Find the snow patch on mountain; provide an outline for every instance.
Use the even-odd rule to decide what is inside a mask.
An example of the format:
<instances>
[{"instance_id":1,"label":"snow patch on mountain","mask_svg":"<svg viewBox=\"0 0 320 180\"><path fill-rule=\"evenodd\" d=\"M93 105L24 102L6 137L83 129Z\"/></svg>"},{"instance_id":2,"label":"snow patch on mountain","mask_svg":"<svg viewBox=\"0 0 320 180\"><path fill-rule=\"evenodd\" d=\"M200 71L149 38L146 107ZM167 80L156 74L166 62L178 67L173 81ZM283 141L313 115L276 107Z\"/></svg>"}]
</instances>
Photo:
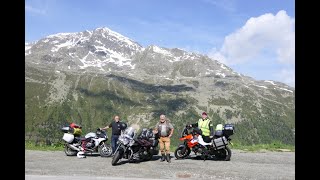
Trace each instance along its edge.
<instances>
[{"instance_id":1,"label":"snow patch on mountain","mask_svg":"<svg viewBox=\"0 0 320 180\"><path fill-rule=\"evenodd\" d=\"M25 45L25 51L29 50L29 48L30 50L32 46L28 44L29 45Z\"/></svg>"},{"instance_id":2,"label":"snow patch on mountain","mask_svg":"<svg viewBox=\"0 0 320 180\"><path fill-rule=\"evenodd\" d=\"M32 44L26 43L25 44L25 56L32 54L31 53Z\"/></svg>"},{"instance_id":3,"label":"snow patch on mountain","mask_svg":"<svg viewBox=\"0 0 320 180\"><path fill-rule=\"evenodd\" d=\"M228 70L222 63L220 66L222 69Z\"/></svg>"},{"instance_id":4,"label":"snow patch on mountain","mask_svg":"<svg viewBox=\"0 0 320 180\"><path fill-rule=\"evenodd\" d=\"M95 30L102 30L103 33L102 34L103 37L106 38L105 35L106 34L110 36L112 36L116 38L115 41L118 41L119 40L129 45L129 47L136 48L134 49L139 49L140 51L141 47L137 46L137 44L127 37L124 36L116 32L109 29L109 28L104 27L102 28L98 28Z\"/></svg>"},{"instance_id":5,"label":"snow patch on mountain","mask_svg":"<svg viewBox=\"0 0 320 180\"><path fill-rule=\"evenodd\" d=\"M272 81L266 80L263 82L267 82L272 84L273 85L277 85Z\"/></svg>"},{"instance_id":6,"label":"snow patch on mountain","mask_svg":"<svg viewBox=\"0 0 320 180\"><path fill-rule=\"evenodd\" d=\"M217 72L216 75L222 76L224 78L227 76L223 73Z\"/></svg>"},{"instance_id":7,"label":"snow patch on mountain","mask_svg":"<svg viewBox=\"0 0 320 180\"><path fill-rule=\"evenodd\" d=\"M101 69L102 71L102 67L110 63L116 64L118 66L128 66L132 69L136 68L135 67L135 66L131 64L131 59L124 57L124 55L115 51L108 49L103 46L95 46L96 49L100 51L102 51L108 54L108 56L102 59L97 58L95 54L89 51L87 55L86 55L82 58L78 59L82 62L83 66L79 66L81 70L82 69L89 67L97 67ZM89 61L87 60L90 55L92 60Z\"/></svg>"},{"instance_id":8,"label":"snow patch on mountain","mask_svg":"<svg viewBox=\"0 0 320 180\"><path fill-rule=\"evenodd\" d=\"M211 73L215 71L211 69L206 69L208 70L204 73L207 75L211 74Z\"/></svg>"},{"instance_id":9,"label":"snow patch on mountain","mask_svg":"<svg viewBox=\"0 0 320 180\"><path fill-rule=\"evenodd\" d=\"M25 52L25 56L30 55L31 54L31 50L27 50L29 51Z\"/></svg>"},{"instance_id":10,"label":"snow patch on mountain","mask_svg":"<svg viewBox=\"0 0 320 180\"><path fill-rule=\"evenodd\" d=\"M279 88L279 89L293 93L293 92L294 91L290 90L283 88Z\"/></svg>"},{"instance_id":11,"label":"snow patch on mountain","mask_svg":"<svg viewBox=\"0 0 320 180\"><path fill-rule=\"evenodd\" d=\"M103 45L103 43L99 40L94 41L96 42Z\"/></svg>"},{"instance_id":12,"label":"snow patch on mountain","mask_svg":"<svg viewBox=\"0 0 320 180\"><path fill-rule=\"evenodd\" d=\"M156 46L152 46L152 48L153 52L154 52L165 55L166 56L172 56L171 52L162 48Z\"/></svg>"},{"instance_id":13,"label":"snow patch on mountain","mask_svg":"<svg viewBox=\"0 0 320 180\"><path fill-rule=\"evenodd\" d=\"M53 34L46 37L49 38L57 38L61 39L66 38L66 36L74 34L77 34L75 33L56 33L58 34Z\"/></svg>"},{"instance_id":14,"label":"snow patch on mountain","mask_svg":"<svg viewBox=\"0 0 320 180\"><path fill-rule=\"evenodd\" d=\"M254 85L254 86L262 88L269 89L265 86Z\"/></svg>"},{"instance_id":15,"label":"snow patch on mountain","mask_svg":"<svg viewBox=\"0 0 320 180\"><path fill-rule=\"evenodd\" d=\"M55 40L50 43L55 44L59 43L59 41L57 40Z\"/></svg>"},{"instance_id":16,"label":"snow patch on mountain","mask_svg":"<svg viewBox=\"0 0 320 180\"><path fill-rule=\"evenodd\" d=\"M76 58L75 53L69 53L68 55L73 58Z\"/></svg>"},{"instance_id":17,"label":"snow patch on mountain","mask_svg":"<svg viewBox=\"0 0 320 180\"><path fill-rule=\"evenodd\" d=\"M61 44L57 45L55 45L55 47L51 49L51 52L57 52L60 48L67 47L68 49L75 45L74 41L69 41L71 40L67 41Z\"/></svg>"}]
</instances>

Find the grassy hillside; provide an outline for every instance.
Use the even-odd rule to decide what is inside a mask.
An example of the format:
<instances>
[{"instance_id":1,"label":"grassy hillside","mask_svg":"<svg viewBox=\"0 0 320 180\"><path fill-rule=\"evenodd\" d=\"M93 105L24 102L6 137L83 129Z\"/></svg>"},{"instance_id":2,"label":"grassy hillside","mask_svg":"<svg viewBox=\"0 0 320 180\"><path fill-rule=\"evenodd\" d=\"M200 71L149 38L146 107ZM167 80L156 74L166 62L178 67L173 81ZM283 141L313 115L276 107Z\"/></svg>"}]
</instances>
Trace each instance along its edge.
<instances>
[{"instance_id":1,"label":"grassy hillside","mask_svg":"<svg viewBox=\"0 0 320 180\"><path fill-rule=\"evenodd\" d=\"M113 75L103 76L88 73L76 74L55 72L54 70L41 71L31 67L27 66L26 71L25 94L25 124L26 140L38 143L42 141L48 144L60 142L63 134L59 129L64 125L70 122L75 122L82 125L84 134L91 131L95 131L96 128L102 127L111 122L113 116L117 114L121 116L122 120L130 124L137 124L141 127L146 127L150 128L154 126L158 120L161 113L165 113L175 127L175 132L172 139L175 146L179 143L178 139L183 128L188 123L195 123L200 117L195 108L207 109L198 104L198 100L189 95L196 91L193 87L185 85L155 85ZM223 107L227 106L230 107L241 106L241 109L236 108L208 110L209 118L212 119L215 125L219 123L227 123L234 119L243 119L240 121L234 122L236 130L235 136L232 136L234 142L243 145L248 145L270 143L273 141L278 141L285 144L294 145L294 134L293 130L295 125L294 109L285 105L277 104L267 100L259 99L259 106L252 103L253 94L252 96L249 91L244 91L245 97L233 94L231 99L217 98L211 98L208 103Z\"/></svg>"}]
</instances>

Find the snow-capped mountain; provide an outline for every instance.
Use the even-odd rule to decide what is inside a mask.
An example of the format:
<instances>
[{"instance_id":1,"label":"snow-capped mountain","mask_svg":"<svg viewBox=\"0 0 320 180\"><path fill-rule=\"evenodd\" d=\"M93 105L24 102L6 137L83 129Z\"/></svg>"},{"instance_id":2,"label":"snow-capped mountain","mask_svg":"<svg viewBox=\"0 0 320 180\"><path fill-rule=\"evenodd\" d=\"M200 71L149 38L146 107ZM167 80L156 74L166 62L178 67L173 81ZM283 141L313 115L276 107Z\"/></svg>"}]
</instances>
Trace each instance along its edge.
<instances>
[{"instance_id":1,"label":"snow-capped mountain","mask_svg":"<svg viewBox=\"0 0 320 180\"><path fill-rule=\"evenodd\" d=\"M72 33L60 33L48 36L35 42L31 43L25 45L25 50L26 62L40 65L53 66L57 69L75 71L84 70L102 73L121 72L125 74L137 77L142 76L142 80L146 76L159 76L168 80L175 80L183 78L212 77L216 77L228 79L233 78L239 79L247 86L252 85L261 89L274 84L274 90L278 86L274 83L262 82L257 82L252 78L241 75L225 65L204 55L188 52L178 48L172 49L151 45L145 48L129 38L124 36L105 27L95 29L91 31L87 31ZM289 92L294 91L291 87L284 85L287 87L281 87L276 89L283 89Z\"/></svg>"},{"instance_id":2,"label":"snow-capped mountain","mask_svg":"<svg viewBox=\"0 0 320 180\"><path fill-rule=\"evenodd\" d=\"M137 52L141 51L142 49L141 45L107 28L98 28L92 31L87 31L76 33L60 33L48 36L32 44L26 44L25 52L26 60L37 64L42 63L54 63L61 69L84 69L88 67L93 67L105 71L104 67L107 67L111 64L121 67L132 68L135 68L131 63L131 57Z\"/></svg>"},{"instance_id":3,"label":"snow-capped mountain","mask_svg":"<svg viewBox=\"0 0 320 180\"><path fill-rule=\"evenodd\" d=\"M287 141L293 142L295 104L295 89L285 84L269 80L263 80L259 81L239 73L224 64L205 55L190 52L177 48L169 48L152 45L143 47L131 39L104 27L88 31L69 33L59 33L45 37L35 42L25 44L25 58L26 108L27 116L26 121L35 122L34 118L38 118L37 122L44 122L41 117L49 115L43 112L43 107L64 107L62 111L53 109L51 114L69 112L69 116L74 115L86 122L91 122L93 118L97 121L102 121L106 109L113 113L123 112L130 122L147 123L159 112L164 112L176 117L175 123L180 124L192 115L206 111L215 118L214 122L236 123L240 130L239 138L245 141L255 142L264 137L273 137L272 131L280 134L278 139L284 135L278 132L278 126L283 129L288 137ZM247 136L245 131L249 125L251 135ZM270 132L263 129L266 127L271 128Z\"/></svg>"}]
</instances>

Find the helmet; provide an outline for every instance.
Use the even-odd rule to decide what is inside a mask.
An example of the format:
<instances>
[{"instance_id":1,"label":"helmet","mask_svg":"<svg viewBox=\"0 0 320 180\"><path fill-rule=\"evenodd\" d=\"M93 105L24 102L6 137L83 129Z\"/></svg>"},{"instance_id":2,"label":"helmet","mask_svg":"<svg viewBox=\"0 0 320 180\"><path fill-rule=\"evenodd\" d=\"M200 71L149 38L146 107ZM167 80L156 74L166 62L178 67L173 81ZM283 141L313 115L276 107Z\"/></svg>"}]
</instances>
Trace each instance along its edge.
<instances>
[{"instance_id":1,"label":"helmet","mask_svg":"<svg viewBox=\"0 0 320 180\"><path fill-rule=\"evenodd\" d=\"M80 158L86 158L86 156L85 156L83 151L80 151L77 153L77 157Z\"/></svg>"},{"instance_id":2,"label":"helmet","mask_svg":"<svg viewBox=\"0 0 320 180\"><path fill-rule=\"evenodd\" d=\"M125 130L127 128L127 124L123 122L120 124L120 129L123 130Z\"/></svg>"},{"instance_id":3,"label":"helmet","mask_svg":"<svg viewBox=\"0 0 320 180\"><path fill-rule=\"evenodd\" d=\"M193 130L193 134L196 135L197 134L202 135L202 130L201 129L197 127L198 128L194 128Z\"/></svg>"},{"instance_id":4,"label":"helmet","mask_svg":"<svg viewBox=\"0 0 320 180\"><path fill-rule=\"evenodd\" d=\"M79 129L83 128L79 125L73 122L69 125L71 128L81 128Z\"/></svg>"}]
</instances>

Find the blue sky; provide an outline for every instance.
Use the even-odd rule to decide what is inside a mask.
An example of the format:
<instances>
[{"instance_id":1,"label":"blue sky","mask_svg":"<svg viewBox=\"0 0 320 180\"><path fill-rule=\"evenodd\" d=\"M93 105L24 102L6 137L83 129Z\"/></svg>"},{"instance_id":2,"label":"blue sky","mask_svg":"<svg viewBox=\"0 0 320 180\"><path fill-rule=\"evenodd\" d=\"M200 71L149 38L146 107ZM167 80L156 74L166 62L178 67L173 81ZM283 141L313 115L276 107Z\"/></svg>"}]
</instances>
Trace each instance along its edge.
<instances>
[{"instance_id":1,"label":"blue sky","mask_svg":"<svg viewBox=\"0 0 320 180\"><path fill-rule=\"evenodd\" d=\"M63 32L78 32L86 30L92 30L98 27L107 27L134 40L143 46L154 45L171 48L176 47L195 52L205 54L225 64L238 72L252 77L258 80L273 80L282 82L294 87L295 79L295 0L271 0L265 1L243 0L134 0L51 0L25 0L26 23L25 36L27 42L36 41L48 35Z\"/></svg>"}]
</instances>

